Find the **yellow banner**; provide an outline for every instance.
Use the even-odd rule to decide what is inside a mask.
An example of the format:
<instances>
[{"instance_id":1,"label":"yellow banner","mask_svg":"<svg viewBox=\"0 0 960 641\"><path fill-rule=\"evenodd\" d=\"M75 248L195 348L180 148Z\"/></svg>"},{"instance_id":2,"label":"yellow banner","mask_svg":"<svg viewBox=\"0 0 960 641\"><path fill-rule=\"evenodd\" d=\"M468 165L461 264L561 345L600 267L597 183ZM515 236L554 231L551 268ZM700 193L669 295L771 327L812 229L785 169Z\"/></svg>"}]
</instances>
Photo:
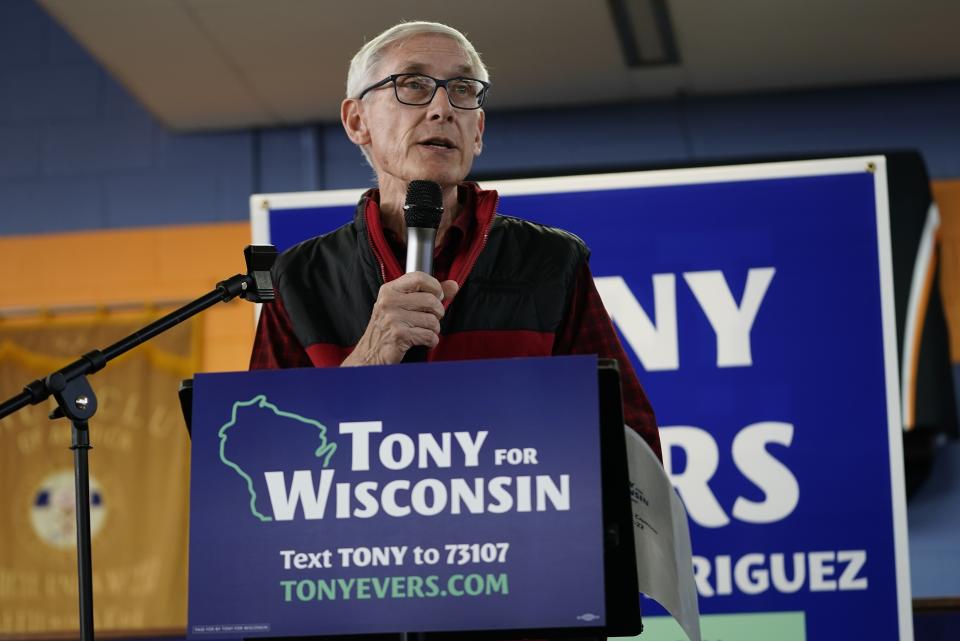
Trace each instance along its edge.
<instances>
[{"instance_id":1,"label":"yellow banner","mask_svg":"<svg viewBox=\"0 0 960 641\"><path fill-rule=\"evenodd\" d=\"M189 443L177 397L179 382L197 370L199 327L188 322L138 347L89 378L100 406L90 423L90 471L95 623L98 632L183 629L186 623L186 586L189 467ZM47 415L54 406L51 401L24 409L0 422L0 635L78 631L76 536L71 428L67 420L49 421ZM70 362L82 353L111 344L152 320L142 315L103 314L79 320L0 321L0 397L7 398L19 392L24 384Z\"/></svg>"}]
</instances>

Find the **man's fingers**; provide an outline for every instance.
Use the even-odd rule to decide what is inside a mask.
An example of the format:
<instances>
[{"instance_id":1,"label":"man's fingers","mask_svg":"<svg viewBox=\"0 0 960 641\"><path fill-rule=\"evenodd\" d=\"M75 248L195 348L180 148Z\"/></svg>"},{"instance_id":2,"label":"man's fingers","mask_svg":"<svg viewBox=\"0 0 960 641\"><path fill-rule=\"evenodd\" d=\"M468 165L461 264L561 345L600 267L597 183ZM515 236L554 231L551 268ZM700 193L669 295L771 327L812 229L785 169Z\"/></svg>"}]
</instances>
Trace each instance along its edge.
<instances>
[{"instance_id":1,"label":"man's fingers","mask_svg":"<svg viewBox=\"0 0 960 641\"><path fill-rule=\"evenodd\" d=\"M441 303L442 297L453 297L458 289L456 282L446 281L442 284L436 279L424 272L412 272L381 286L367 327L357 346L343 364L382 364L399 362L407 350L413 346L435 347L439 344L440 322L444 315L444 307Z\"/></svg>"},{"instance_id":2,"label":"man's fingers","mask_svg":"<svg viewBox=\"0 0 960 641\"><path fill-rule=\"evenodd\" d=\"M439 336L431 330L420 328L410 328L410 335L412 346L423 346L428 348L432 348L437 346L439 342Z\"/></svg>"},{"instance_id":3,"label":"man's fingers","mask_svg":"<svg viewBox=\"0 0 960 641\"><path fill-rule=\"evenodd\" d=\"M442 295L440 299L442 301L449 301L456 295L459 290L459 284L453 280L447 280L440 283L442 290Z\"/></svg>"},{"instance_id":4,"label":"man's fingers","mask_svg":"<svg viewBox=\"0 0 960 641\"><path fill-rule=\"evenodd\" d=\"M395 308L384 315L382 325L385 335L392 335L399 338L403 336L403 332L409 329L424 329L438 334L440 330L440 320L433 312Z\"/></svg>"},{"instance_id":5,"label":"man's fingers","mask_svg":"<svg viewBox=\"0 0 960 641\"><path fill-rule=\"evenodd\" d=\"M439 298L444 294L441 285L437 279L423 272L410 272L398 278L389 284L394 290L402 293L423 292L429 293Z\"/></svg>"},{"instance_id":6,"label":"man's fingers","mask_svg":"<svg viewBox=\"0 0 960 641\"><path fill-rule=\"evenodd\" d=\"M388 355L372 362L397 363L404 352L413 346L435 347L439 344L440 322L445 313L444 306L440 301L453 299L459 289L458 283L451 280L440 282L428 274L421 272L413 272L404 275L382 286L365 334L372 346L373 353Z\"/></svg>"},{"instance_id":7,"label":"man's fingers","mask_svg":"<svg viewBox=\"0 0 960 641\"><path fill-rule=\"evenodd\" d=\"M413 312L409 322L410 326L415 329L424 329L431 332L436 335L440 333L440 321L433 313Z\"/></svg>"},{"instance_id":8,"label":"man's fingers","mask_svg":"<svg viewBox=\"0 0 960 641\"><path fill-rule=\"evenodd\" d=\"M432 314L438 319L442 318L444 314L443 306L438 298L432 294L421 292L404 294L398 301L399 307L405 310Z\"/></svg>"}]
</instances>

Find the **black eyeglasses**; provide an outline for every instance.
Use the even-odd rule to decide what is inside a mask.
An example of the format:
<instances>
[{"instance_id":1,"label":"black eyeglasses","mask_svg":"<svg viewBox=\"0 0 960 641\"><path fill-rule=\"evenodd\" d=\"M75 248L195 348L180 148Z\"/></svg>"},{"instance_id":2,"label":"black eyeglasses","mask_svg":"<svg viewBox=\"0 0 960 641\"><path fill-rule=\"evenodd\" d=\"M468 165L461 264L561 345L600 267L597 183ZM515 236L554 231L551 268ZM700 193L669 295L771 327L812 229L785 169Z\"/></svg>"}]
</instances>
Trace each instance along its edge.
<instances>
[{"instance_id":1,"label":"black eyeglasses","mask_svg":"<svg viewBox=\"0 0 960 641\"><path fill-rule=\"evenodd\" d=\"M357 99L362 99L368 92L393 82L396 99L403 104L414 106L422 106L431 103L439 87L445 87L449 102L453 107L470 110L481 108L491 84L475 78L457 77L443 80L422 74L404 73L402 74L393 74L363 90Z\"/></svg>"}]
</instances>

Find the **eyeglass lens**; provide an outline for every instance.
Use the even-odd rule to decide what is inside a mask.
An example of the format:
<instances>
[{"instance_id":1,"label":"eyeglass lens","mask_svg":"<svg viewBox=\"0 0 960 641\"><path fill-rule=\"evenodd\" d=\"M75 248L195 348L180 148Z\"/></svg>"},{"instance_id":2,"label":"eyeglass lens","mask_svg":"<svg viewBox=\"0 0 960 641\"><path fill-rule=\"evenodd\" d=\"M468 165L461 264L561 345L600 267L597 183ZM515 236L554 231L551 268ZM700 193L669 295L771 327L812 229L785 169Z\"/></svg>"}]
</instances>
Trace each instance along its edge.
<instances>
[{"instance_id":1,"label":"eyeglass lens","mask_svg":"<svg viewBox=\"0 0 960 641\"><path fill-rule=\"evenodd\" d=\"M437 82L432 78L426 75L399 75L395 81L397 99L404 103L411 105L423 105L432 101L437 88ZM480 81L463 78L450 79L446 84L446 91L449 101L455 106L470 109L477 108L482 102L483 85Z\"/></svg>"}]
</instances>

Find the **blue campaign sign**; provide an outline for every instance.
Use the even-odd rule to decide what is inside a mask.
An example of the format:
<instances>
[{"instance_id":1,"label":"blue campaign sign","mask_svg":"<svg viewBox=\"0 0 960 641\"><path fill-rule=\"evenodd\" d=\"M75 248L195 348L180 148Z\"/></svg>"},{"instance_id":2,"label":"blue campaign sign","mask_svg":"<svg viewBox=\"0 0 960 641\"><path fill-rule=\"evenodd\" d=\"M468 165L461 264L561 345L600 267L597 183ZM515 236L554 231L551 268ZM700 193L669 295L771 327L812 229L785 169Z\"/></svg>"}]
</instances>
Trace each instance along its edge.
<instances>
[{"instance_id":1,"label":"blue campaign sign","mask_svg":"<svg viewBox=\"0 0 960 641\"><path fill-rule=\"evenodd\" d=\"M599 290L656 411L661 430L665 467L689 514L704 637L730 635L730 615L739 615L745 631L763 629L768 639L912 639L900 427L885 163L882 156L844 159L510 181L485 186L500 191L499 212L567 229L583 238L592 249L591 267ZM258 195L256 203L271 201L256 226L263 242L282 228L288 237L313 235L344 223L349 214L296 216L296 209L317 201L318 195L301 194L295 203ZM322 194L342 206L360 193ZM644 603L645 615L656 614L657 607Z\"/></svg>"},{"instance_id":2,"label":"blue campaign sign","mask_svg":"<svg viewBox=\"0 0 960 641\"><path fill-rule=\"evenodd\" d=\"M597 626L605 621L599 435L596 358L590 356L317 370L313 369L197 375L194 385L188 635L200 638L353 634L408 631L481 630Z\"/></svg>"}]
</instances>

